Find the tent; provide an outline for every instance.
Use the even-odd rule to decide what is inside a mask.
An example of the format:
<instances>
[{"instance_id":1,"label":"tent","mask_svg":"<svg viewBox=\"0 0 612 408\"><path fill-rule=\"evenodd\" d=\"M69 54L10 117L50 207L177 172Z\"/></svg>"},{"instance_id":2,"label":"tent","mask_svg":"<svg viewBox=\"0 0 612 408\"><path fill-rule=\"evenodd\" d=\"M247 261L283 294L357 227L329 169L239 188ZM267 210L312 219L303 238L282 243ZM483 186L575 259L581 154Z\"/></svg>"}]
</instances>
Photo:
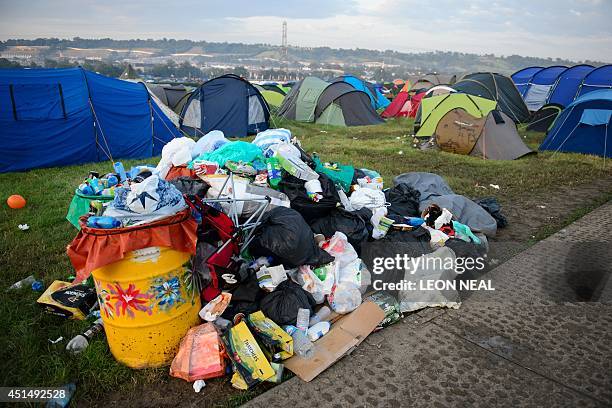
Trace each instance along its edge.
<instances>
[{"instance_id":1,"label":"tent","mask_svg":"<svg viewBox=\"0 0 612 408\"><path fill-rule=\"evenodd\" d=\"M545 68L537 66L538 67L530 67L522 69L512 74L511 78L523 98L525 94L532 78L536 73L540 71Z\"/></svg>"},{"instance_id":2,"label":"tent","mask_svg":"<svg viewBox=\"0 0 612 408\"><path fill-rule=\"evenodd\" d=\"M182 108L187 99L187 96L192 90L182 85L158 84L146 84L147 88L163 103L175 112L179 114Z\"/></svg>"},{"instance_id":3,"label":"tent","mask_svg":"<svg viewBox=\"0 0 612 408\"><path fill-rule=\"evenodd\" d=\"M448 86L444 85L438 85L428 89L425 93L425 97L441 95L456 92L456 90Z\"/></svg>"},{"instance_id":4,"label":"tent","mask_svg":"<svg viewBox=\"0 0 612 408\"><path fill-rule=\"evenodd\" d=\"M427 90L434 86L439 85L453 85L456 81L456 75L448 75L432 73L429 73L423 76L413 78L412 85L410 89L414 91L416 90L423 89Z\"/></svg>"},{"instance_id":5,"label":"tent","mask_svg":"<svg viewBox=\"0 0 612 408\"><path fill-rule=\"evenodd\" d=\"M484 117L476 118L461 108L454 108L444 115L437 124L434 136L437 146L444 151L495 160L513 160L533 152L524 144L518 133L514 121L504 113L493 109Z\"/></svg>"},{"instance_id":6,"label":"tent","mask_svg":"<svg viewBox=\"0 0 612 408\"><path fill-rule=\"evenodd\" d=\"M612 65L605 65L600 67L593 70L585 76L581 84L577 94L577 97L596 90L608 89L612 89Z\"/></svg>"},{"instance_id":7,"label":"tent","mask_svg":"<svg viewBox=\"0 0 612 408\"><path fill-rule=\"evenodd\" d=\"M589 92L578 98L564 109L555 121L539 149L566 152L573 152L596 155L607 157L612 157L612 89L603 89Z\"/></svg>"},{"instance_id":8,"label":"tent","mask_svg":"<svg viewBox=\"0 0 612 408\"><path fill-rule=\"evenodd\" d=\"M381 114L382 118L399 117L407 117L409 113L411 105L410 96L407 91L402 91L396 96L390 104Z\"/></svg>"},{"instance_id":9,"label":"tent","mask_svg":"<svg viewBox=\"0 0 612 408\"><path fill-rule=\"evenodd\" d=\"M220 130L228 137L243 137L269 129L269 107L261 93L248 81L238 76L231 74L227 74L205 82L194 90L186 102L181 113L181 128L190 135L201 136L213 130Z\"/></svg>"},{"instance_id":10,"label":"tent","mask_svg":"<svg viewBox=\"0 0 612 408\"><path fill-rule=\"evenodd\" d=\"M456 108L461 108L475 117L479 118L484 117L492 110L497 109L497 102L495 101L463 93L451 93L449 94L436 96L422 99L419 112L415 121L415 135L418 137L429 137L434 134L439 121L450 111Z\"/></svg>"},{"instance_id":11,"label":"tent","mask_svg":"<svg viewBox=\"0 0 612 408\"><path fill-rule=\"evenodd\" d=\"M269 86L259 85L255 84L254 86L258 89L270 107L277 108L281 105L286 94L277 87L273 85L272 86L268 85ZM277 90L273 90L274 87Z\"/></svg>"},{"instance_id":12,"label":"tent","mask_svg":"<svg viewBox=\"0 0 612 408\"><path fill-rule=\"evenodd\" d=\"M169 141L182 135L152 98L144 85L107 77L79 68L61 69L0 69L0 172L21 171L36 168L68 165L112 159L143 158L159 155L163 146Z\"/></svg>"},{"instance_id":13,"label":"tent","mask_svg":"<svg viewBox=\"0 0 612 408\"><path fill-rule=\"evenodd\" d=\"M455 90L477 96L497 101L499 110L511 117L517 123L526 122L529 118L530 114L520 94L511 79L501 74L486 72L475 73L464 76L461 80L452 86Z\"/></svg>"},{"instance_id":14,"label":"tent","mask_svg":"<svg viewBox=\"0 0 612 408\"><path fill-rule=\"evenodd\" d=\"M529 83L525 92L524 97L525 103L530 112L536 111L542 107L546 103L554 85L561 74L569 68L562 66L552 66L543 69L534 74Z\"/></svg>"},{"instance_id":15,"label":"tent","mask_svg":"<svg viewBox=\"0 0 612 408\"><path fill-rule=\"evenodd\" d=\"M554 87L547 100L547 104L557 104L564 107L569 105L573 101L584 78L587 75L595 69L593 66L584 64L574 66L567 69L560 74Z\"/></svg>"},{"instance_id":16,"label":"tent","mask_svg":"<svg viewBox=\"0 0 612 408\"><path fill-rule=\"evenodd\" d=\"M554 122L557 117L564 108L562 105L553 103L551 104L546 104L536 112L532 114L528 125L526 129L532 131L546 132Z\"/></svg>"},{"instance_id":17,"label":"tent","mask_svg":"<svg viewBox=\"0 0 612 408\"><path fill-rule=\"evenodd\" d=\"M383 122L371 105L368 94L355 88L351 85L342 81L330 83L315 77L307 77L294 86L286 97L278 111L279 116L287 119L331 125L346 126L375 125Z\"/></svg>"},{"instance_id":18,"label":"tent","mask_svg":"<svg viewBox=\"0 0 612 408\"><path fill-rule=\"evenodd\" d=\"M364 92L368 95L375 110L382 108L386 108L391 102L377 89L376 89L375 85L370 83L351 75L344 75L339 77L332 79L331 83L342 81L348 83L356 89Z\"/></svg>"}]
</instances>

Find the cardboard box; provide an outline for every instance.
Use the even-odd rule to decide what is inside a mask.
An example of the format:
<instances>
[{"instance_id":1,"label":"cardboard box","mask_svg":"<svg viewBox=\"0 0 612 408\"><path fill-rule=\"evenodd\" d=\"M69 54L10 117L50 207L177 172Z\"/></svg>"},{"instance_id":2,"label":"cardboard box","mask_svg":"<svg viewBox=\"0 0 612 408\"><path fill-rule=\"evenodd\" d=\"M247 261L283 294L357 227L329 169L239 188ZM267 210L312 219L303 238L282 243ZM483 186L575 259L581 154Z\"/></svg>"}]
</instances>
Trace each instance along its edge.
<instances>
[{"instance_id":1,"label":"cardboard box","mask_svg":"<svg viewBox=\"0 0 612 408\"><path fill-rule=\"evenodd\" d=\"M289 359L284 361L285 368L287 368L304 381L308 382L353 350L357 346L374 330L385 317L385 312L376 304L372 302L364 302L355 310L337 320L327 334L314 343L314 352L312 358L304 359L296 355Z\"/></svg>"}]
</instances>

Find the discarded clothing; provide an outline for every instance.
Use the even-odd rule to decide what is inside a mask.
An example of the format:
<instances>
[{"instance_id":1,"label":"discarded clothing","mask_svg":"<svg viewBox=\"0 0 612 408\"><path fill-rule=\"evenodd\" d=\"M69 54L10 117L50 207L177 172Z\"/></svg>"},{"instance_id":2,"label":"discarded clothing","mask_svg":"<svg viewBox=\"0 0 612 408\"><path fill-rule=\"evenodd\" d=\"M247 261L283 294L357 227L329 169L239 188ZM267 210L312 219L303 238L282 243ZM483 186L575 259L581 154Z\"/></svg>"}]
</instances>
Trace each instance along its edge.
<instances>
[{"instance_id":1,"label":"discarded clothing","mask_svg":"<svg viewBox=\"0 0 612 408\"><path fill-rule=\"evenodd\" d=\"M484 198L476 199L474 201L489 213L496 220L498 228L505 228L508 224L507 218L501 213L501 206L498 201L495 197L488 197Z\"/></svg>"},{"instance_id":2,"label":"discarded clothing","mask_svg":"<svg viewBox=\"0 0 612 408\"><path fill-rule=\"evenodd\" d=\"M237 141L233 142L229 142L223 145L219 148L211 152L201 154L197 158L197 160L203 160L217 162L222 168L228 160L230 161L252 163L256 161L263 163L264 161L264 157L260 148L254 144L242 141Z\"/></svg>"},{"instance_id":3,"label":"discarded clothing","mask_svg":"<svg viewBox=\"0 0 612 408\"><path fill-rule=\"evenodd\" d=\"M429 200L432 196L436 196L454 194L454 193L443 178L437 174L424 172L412 172L408 173L405 173L395 177L393 180L394 185L398 185L404 183L416 190L420 193L420 201Z\"/></svg>"}]
</instances>

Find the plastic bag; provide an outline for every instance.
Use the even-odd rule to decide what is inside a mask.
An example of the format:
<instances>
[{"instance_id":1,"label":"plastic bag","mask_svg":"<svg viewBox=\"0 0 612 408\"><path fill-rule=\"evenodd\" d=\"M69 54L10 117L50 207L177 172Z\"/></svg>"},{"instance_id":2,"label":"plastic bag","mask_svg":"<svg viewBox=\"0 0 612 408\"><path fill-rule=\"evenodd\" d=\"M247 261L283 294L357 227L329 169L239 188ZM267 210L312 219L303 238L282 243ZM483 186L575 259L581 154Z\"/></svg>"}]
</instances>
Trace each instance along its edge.
<instances>
[{"instance_id":1,"label":"plastic bag","mask_svg":"<svg viewBox=\"0 0 612 408\"><path fill-rule=\"evenodd\" d=\"M373 213L368 209L364 208L356 212L350 212L338 207L334 209L325 217L320 218L314 221L310 225L313 232L322 234L326 237L331 237L336 232L341 232L347 236L349 242L356 248L359 249L362 242L368 238L372 229L370 219Z\"/></svg>"},{"instance_id":2,"label":"plastic bag","mask_svg":"<svg viewBox=\"0 0 612 408\"><path fill-rule=\"evenodd\" d=\"M291 268L303 265L323 265L333 261L333 257L317 246L314 240L313 232L298 212L292 209L283 207L276 207L262 217L262 222L257 228L254 234L254 238L249 247L252 256L272 256L286 267Z\"/></svg>"},{"instance_id":3,"label":"plastic bag","mask_svg":"<svg viewBox=\"0 0 612 408\"><path fill-rule=\"evenodd\" d=\"M168 142L162 149L160 162L158 164L156 168L161 178L165 179L168 172L172 166L178 166L186 164L192 160L192 152L196 145L195 141L186 137L182 137L178 138L175 138Z\"/></svg>"},{"instance_id":4,"label":"plastic bag","mask_svg":"<svg viewBox=\"0 0 612 408\"><path fill-rule=\"evenodd\" d=\"M193 157L197 157L201 154L211 152L230 142L225 137L223 132L219 130L213 130L203 136L198 140L193 148L192 153Z\"/></svg>"},{"instance_id":5,"label":"plastic bag","mask_svg":"<svg viewBox=\"0 0 612 408\"><path fill-rule=\"evenodd\" d=\"M400 183L385 192L386 200L391 204L388 208L388 215L395 215L405 217L412 217L420 215L419 209L420 197L420 192L416 190L406 183Z\"/></svg>"},{"instance_id":6,"label":"plastic bag","mask_svg":"<svg viewBox=\"0 0 612 408\"><path fill-rule=\"evenodd\" d=\"M351 195L349 199L351 205L354 210L358 210L365 207L373 210L377 208L384 207L386 202L385 193L379 190L372 189L368 188L357 188Z\"/></svg>"},{"instance_id":7,"label":"plastic bag","mask_svg":"<svg viewBox=\"0 0 612 408\"><path fill-rule=\"evenodd\" d=\"M336 208L340 200L337 189L328 177L324 175L320 175L319 180L322 192L318 193L323 197L318 202L314 202L308 197L304 181L297 178L285 172L278 186L280 191L286 194L291 202L291 207L300 213L308 223L309 223L319 218L327 216L332 210Z\"/></svg>"},{"instance_id":8,"label":"plastic bag","mask_svg":"<svg viewBox=\"0 0 612 408\"><path fill-rule=\"evenodd\" d=\"M336 313L343 314L351 312L361 304L361 293L357 287L352 284L344 282L335 285L333 292L328 298L330 306Z\"/></svg>"},{"instance_id":9,"label":"plastic bag","mask_svg":"<svg viewBox=\"0 0 612 408\"><path fill-rule=\"evenodd\" d=\"M287 280L278 285L276 289L265 296L261 301L260 306L262 312L280 326L289 325L295 325L296 323L298 310L301 308L308 309L312 313L316 303L312 295L297 284L291 280Z\"/></svg>"},{"instance_id":10,"label":"plastic bag","mask_svg":"<svg viewBox=\"0 0 612 408\"><path fill-rule=\"evenodd\" d=\"M252 143L258 146L263 151L266 157L271 157L274 151L267 151L271 146L276 145L282 143L290 143L291 139L291 131L287 129L283 128L277 128L275 129L269 129L262 132L258 133ZM298 152L298 158L299 156L299 150Z\"/></svg>"},{"instance_id":11,"label":"plastic bag","mask_svg":"<svg viewBox=\"0 0 612 408\"><path fill-rule=\"evenodd\" d=\"M224 376L226 367L224 356L225 353L218 334L212 323L206 323L190 329L182 340L178 351L171 364L170 371L170 375L190 382L200 380Z\"/></svg>"},{"instance_id":12,"label":"plastic bag","mask_svg":"<svg viewBox=\"0 0 612 408\"><path fill-rule=\"evenodd\" d=\"M281 144L276 147L274 155L278 160L283 169L292 175L298 178L306 181L318 179L319 175L314 171L305 163L301 160L298 149L289 144Z\"/></svg>"},{"instance_id":13,"label":"plastic bag","mask_svg":"<svg viewBox=\"0 0 612 408\"><path fill-rule=\"evenodd\" d=\"M377 304L385 313L385 317L379 325L378 328L382 328L387 327L395 323L401 319L401 314L399 301L392 295L388 293L383 291L379 291L372 294L366 297L363 301L371 301Z\"/></svg>"},{"instance_id":14,"label":"plastic bag","mask_svg":"<svg viewBox=\"0 0 612 408\"><path fill-rule=\"evenodd\" d=\"M250 163L257 161L264 163L264 157L260 148L253 144L241 141L237 141L235 142L229 142L214 151L202 154L197 157L198 160L204 160L216 162L221 166L225 165L226 161L230 161Z\"/></svg>"},{"instance_id":15,"label":"plastic bag","mask_svg":"<svg viewBox=\"0 0 612 408\"><path fill-rule=\"evenodd\" d=\"M335 280L337 264L334 262L315 268L305 265L299 268L296 274L297 283L300 284L303 289L311 293L316 303L321 305L325 300L325 296L331 294Z\"/></svg>"}]
</instances>

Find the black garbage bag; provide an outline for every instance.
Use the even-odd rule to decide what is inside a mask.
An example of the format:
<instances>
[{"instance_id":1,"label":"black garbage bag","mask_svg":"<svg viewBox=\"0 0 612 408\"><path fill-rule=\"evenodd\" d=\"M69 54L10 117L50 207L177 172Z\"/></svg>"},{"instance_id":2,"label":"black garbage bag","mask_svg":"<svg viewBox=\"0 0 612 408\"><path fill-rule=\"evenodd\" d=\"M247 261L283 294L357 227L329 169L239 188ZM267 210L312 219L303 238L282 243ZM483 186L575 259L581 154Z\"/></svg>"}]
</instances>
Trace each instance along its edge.
<instances>
[{"instance_id":1,"label":"black garbage bag","mask_svg":"<svg viewBox=\"0 0 612 408\"><path fill-rule=\"evenodd\" d=\"M261 300L260 305L261 311L268 317L279 325L295 325L299 308L309 309L312 315L313 307L317 304L310 293L306 291L299 285L291 280L286 280L278 285L274 291L269 293Z\"/></svg>"},{"instance_id":2,"label":"black garbage bag","mask_svg":"<svg viewBox=\"0 0 612 408\"><path fill-rule=\"evenodd\" d=\"M366 207L365 211L351 212L339 207L331 211L327 216L319 218L310 224L313 232L322 234L327 238L332 237L335 232L341 232L346 235L350 244L359 252L362 242L367 240L369 236L368 225L372 224L368 221L372 214Z\"/></svg>"},{"instance_id":3,"label":"black garbage bag","mask_svg":"<svg viewBox=\"0 0 612 408\"><path fill-rule=\"evenodd\" d=\"M317 202L312 201L308 196L304 186L305 182L285 172L279 184L279 190L287 195L291 203L291 207L300 213L308 224L316 219L327 215L337 206L340 201L337 190L332 181L325 174L319 174L319 179L323 192L320 194L324 197Z\"/></svg>"},{"instance_id":4,"label":"black garbage bag","mask_svg":"<svg viewBox=\"0 0 612 408\"><path fill-rule=\"evenodd\" d=\"M260 310L260 302L267 293L260 288L255 274L254 274L242 282L231 292L232 296L230 304L223 313L222 317L229 320L233 320L234 316L239 313L249 314Z\"/></svg>"},{"instance_id":5,"label":"black garbage bag","mask_svg":"<svg viewBox=\"0 0 612 408\"><path fill-rule=\"evenodd\" d=\"M406 183L401 183L385 191L386 201L392 204L388 208L388 214L389 218L398 216L409 217L416 217L420 215L419 208L420 196L420 192L416 190Z\"/></svg>"},{"instance_id":6,"label":"black garbage bag","mask_svg":"<svg viewBox=\"0 0 612 408\"><path fill-rule=\"evenodd\" d=\"M262 217L262 223L255 229L254 238L249 247L250 254L256 257L263 256L272 256L277 261L289 269L303 265L312 265L316 266L331 263L335 259L315 243L313 232L302 216L294 209L283 207L275 207Z\"/></svg>"},{"instance_id":7,"label":"black garbage bag","mask_svg":"<svg viewBox=\"0 0 612 408\"><path fill-rule=\"evenodd\" d=\"M508 222L505 216L501 212L501 206L495 197L486 197L473 200L485 210L496 220L498 228L503 228L507 226Z\"/></svg>"}]
</instances>

